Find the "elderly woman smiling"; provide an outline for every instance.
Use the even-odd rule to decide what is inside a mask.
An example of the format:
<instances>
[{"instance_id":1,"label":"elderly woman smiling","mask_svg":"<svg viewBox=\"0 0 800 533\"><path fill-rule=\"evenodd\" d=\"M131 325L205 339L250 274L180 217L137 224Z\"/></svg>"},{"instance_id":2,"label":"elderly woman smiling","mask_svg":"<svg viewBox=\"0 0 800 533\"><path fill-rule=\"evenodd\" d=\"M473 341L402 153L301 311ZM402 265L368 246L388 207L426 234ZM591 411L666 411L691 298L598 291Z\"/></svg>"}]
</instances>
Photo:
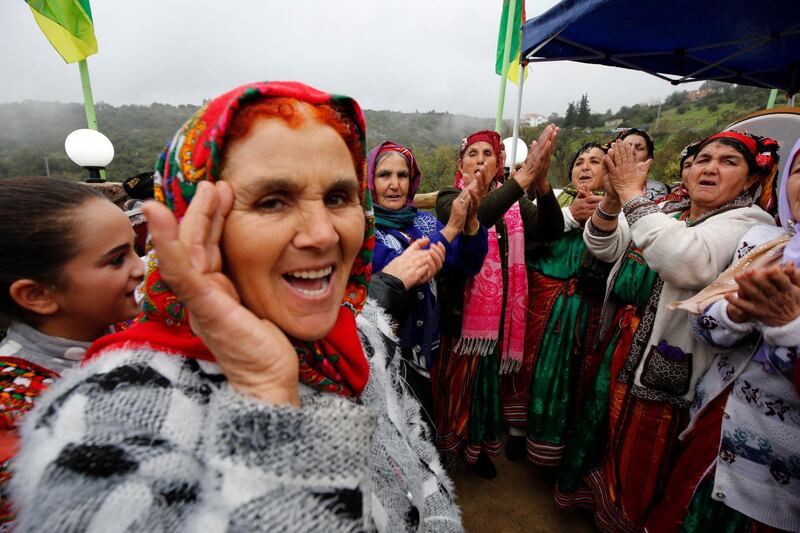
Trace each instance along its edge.
<instances>
[{"instance_id":1,"label":"elderly woman smiling","mask_svg":"<svg viewBox=\"0 0 800 533\"><path fill-rule=\"evenodd\" d=\"M729 263L740 239L754 224L771 224L771 216L753 204L749 189L771 172L775 159L775 144L736 132L723 132L705 140L686 179L689 199L657 205L642 193L651 161L637 162L633 147L616 142L605 159L608 171L607 194L585 228L584 237L588 248L599 260L616 262L608 278L604 318L608 328L597 349L602 362L595 381L595 386L584 405L572 440L566 450L556 498L561 505L579 502L582 493L579 486L582 476L592 486L597 521L616 531L634 530L640 527L655 497L661 490L671 463L677 436L685 425L697 382L714 357L709 347L693 337L684 313L667 308L671 302L685 299L715 279ZM608 419L608 446L603 446L601 429ZM604 457L598 457L598 450L606 449ZM622 209L624 218L616 216Z\"/></svg>"},{"instance_id":2,"label":"elderly woman smiling","mask_svg":"<svg viewBox=\"0 0 800 533\"><path fill-rule=\"evenodd\" d=\"M16 493L21 530L67 530L239 531L254 530L349 531L367 529L460 531L460 519L446 475L421 429L419 406L401 386L391 330L385 315L366 300L373 244L372 210L364 173L364 121L358 105L350 98L328 95L296 82L248 84L209 102L179 131L157 165L157 197L167 204L146 206L157 259L151 258L145 283L142 322L122 333L99 340L88 355L90 361L55 387L29 419L17 468L20 478Z\"/></svg>"},{"instance_id":3,"label":"elderly woman smiling","mask_svg":"<svg viewBox=\"0 0 800 533\"><path fill-rule=\"evenodd\" d=\"M487 251L487 231L478 223L477 212L480 201L476 186L465 189L456 202L446 225L439 222L433 214L418 211L412 201L422 179L421 170L410 149L388 140L373 149L368 156L367 169L368 186L375 200L376 241L373 262L373 270L379 283L372 286L371 293L391 314L399 324L399 340L403 358L401 364L402 376L422 405L426 420L433 429L431 384L429 371L439 350L439 307L434 277L441 267L445 273L458 272L471 277L480 270Z\"/></svg>"}]
</instances>

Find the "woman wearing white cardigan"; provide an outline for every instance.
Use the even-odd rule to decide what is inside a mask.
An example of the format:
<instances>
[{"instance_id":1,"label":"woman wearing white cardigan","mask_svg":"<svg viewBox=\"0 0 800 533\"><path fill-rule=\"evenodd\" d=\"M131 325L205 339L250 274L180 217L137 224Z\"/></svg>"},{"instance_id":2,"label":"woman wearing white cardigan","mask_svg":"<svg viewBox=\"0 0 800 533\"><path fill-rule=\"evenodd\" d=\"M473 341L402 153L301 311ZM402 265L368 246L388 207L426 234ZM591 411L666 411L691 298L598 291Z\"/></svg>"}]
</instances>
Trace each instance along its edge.
<instances>
[{"instance_id":1,"label":"woman wearing white cardigan","mask_svg":"<svg viewBox=\"0 0 800 533\"><path fill-rule=\"evenodd\" d=\"M684 311L671 311L667 306L673 301L686 299L715 279L729 264L739 241L752 225L771 223L772 218L753 203L749 190L771 172L775 156L768 161L756 158L772 145L764 140L733 132L724 132L706 139L687 181L690 199L656 205L642 193L651 162L637 163L631 148L617 143L604 159L609 171L605 197L587 225L583 236L590 251L601 260L615 263L608 280L604 310L604 335L597 347L600 363L594 390L582 408L573 439L567 449L557 489L557 501L564 506L592 503L598 524L606 530L623 531L639 529L665 481L678 434L685 426L696 383L714 357L710 349L692 336Z\"/></svg>"}]
</instances>

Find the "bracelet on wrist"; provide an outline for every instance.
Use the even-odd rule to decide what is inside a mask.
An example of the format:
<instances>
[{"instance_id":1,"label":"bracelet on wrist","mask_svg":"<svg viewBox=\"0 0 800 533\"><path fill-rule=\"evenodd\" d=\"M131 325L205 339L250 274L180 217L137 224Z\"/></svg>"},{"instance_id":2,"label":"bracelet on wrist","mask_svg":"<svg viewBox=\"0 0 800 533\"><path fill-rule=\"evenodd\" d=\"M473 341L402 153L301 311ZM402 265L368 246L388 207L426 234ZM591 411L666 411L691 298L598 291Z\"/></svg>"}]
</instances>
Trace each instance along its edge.
<instances>
[{"instance_id":1,"label":"bracelet on wrist","mask_svg":"<svg viewBox=\"0 0 800 533\"><path fill-rule=\"evenodd\" d=\"M616 221L621 211L617 211L616 213L609 213L603 210L599 204L598 204L596 208L595 214L601 219L607 221Z\"/></svg>"}]
</instances>

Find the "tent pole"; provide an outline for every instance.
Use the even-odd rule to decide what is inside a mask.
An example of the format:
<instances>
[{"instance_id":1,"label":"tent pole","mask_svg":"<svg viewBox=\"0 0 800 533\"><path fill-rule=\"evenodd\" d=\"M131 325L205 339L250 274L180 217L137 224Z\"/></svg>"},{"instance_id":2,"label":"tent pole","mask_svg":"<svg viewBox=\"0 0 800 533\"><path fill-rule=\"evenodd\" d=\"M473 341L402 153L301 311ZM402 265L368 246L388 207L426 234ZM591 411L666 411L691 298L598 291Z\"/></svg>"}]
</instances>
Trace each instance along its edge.
<instances>
[{"instance_id":1,"label":"tent pole","mask_svg":"<svg viewBox=\"0 0 800 533\"><path fill-rule=\"evenodd\" d=\"M506 86L510 62L510 52L513 30L516 15L516 0L508 0L509 6L507 16L503 61L501 71L501 81L498 99L495 129L497 133L502 135L502 128L503 112L505 100Z\"/></svg>"},{"instance_id":2,"label":"tent pole","mask_svg":"<svg viewBox=\"0 0 800 533\"><path fill-rule=\"evenodd\" d=\"M522 103L523 87L525 79L525 71L527 67L527 62L522 61L519 68L518 89L513 128L512 143L510 157L509 169L514 170L516 165L517 141L519 137L519 131L521 116L521 107Z\"/></svg>"}]
</instances>

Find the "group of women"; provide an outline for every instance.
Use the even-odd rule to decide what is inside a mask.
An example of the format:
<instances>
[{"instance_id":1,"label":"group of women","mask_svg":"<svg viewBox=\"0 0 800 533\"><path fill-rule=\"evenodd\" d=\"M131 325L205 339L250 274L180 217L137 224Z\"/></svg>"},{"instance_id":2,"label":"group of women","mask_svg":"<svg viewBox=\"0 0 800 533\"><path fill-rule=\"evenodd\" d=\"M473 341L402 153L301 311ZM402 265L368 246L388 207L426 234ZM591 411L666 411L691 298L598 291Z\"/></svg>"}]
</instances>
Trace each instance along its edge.
<instances>
[{"instance_id":1,"label":"group of women","mask_svg":"<svg viewBox=\"0 0 800 533\"><path fill-rule=\"evenodd\" d=\"M477 131L462 141L453 186L439 191L434 214L417 210L413 202L423 174L410 149L388 140L366 153L364 119L356 101L292 82L250 83L210 101L188 120L156 162L156 202L145 204L151 250L143 262L134 254L134 234L123 212L81 184L20 177L0 182L1 313L12 321L0 348L3 520L21 531L146 530L461 531L460 511L439 454L458 452L486 479L497 475L492 461L505 437L507 457L559 468L555 495L558 506L591 509L600 528L610 531L705 531L723 522L729 531L800 530L800 365L796 363L800 334L800 245L795 234L800 215L800 143L793 148L778 187L781 227L752 199L764 197L777 164L777 143L743 133L723 132L693 145L682 156L682 185L666 196L647 185L654 144L644 131L628 131L608 145L588 142L571 159L569 185L557 198L546 176L559 129L547 126L519 167L505 175L503 146L496 132Z\"/></svg>"}]
</instances>

